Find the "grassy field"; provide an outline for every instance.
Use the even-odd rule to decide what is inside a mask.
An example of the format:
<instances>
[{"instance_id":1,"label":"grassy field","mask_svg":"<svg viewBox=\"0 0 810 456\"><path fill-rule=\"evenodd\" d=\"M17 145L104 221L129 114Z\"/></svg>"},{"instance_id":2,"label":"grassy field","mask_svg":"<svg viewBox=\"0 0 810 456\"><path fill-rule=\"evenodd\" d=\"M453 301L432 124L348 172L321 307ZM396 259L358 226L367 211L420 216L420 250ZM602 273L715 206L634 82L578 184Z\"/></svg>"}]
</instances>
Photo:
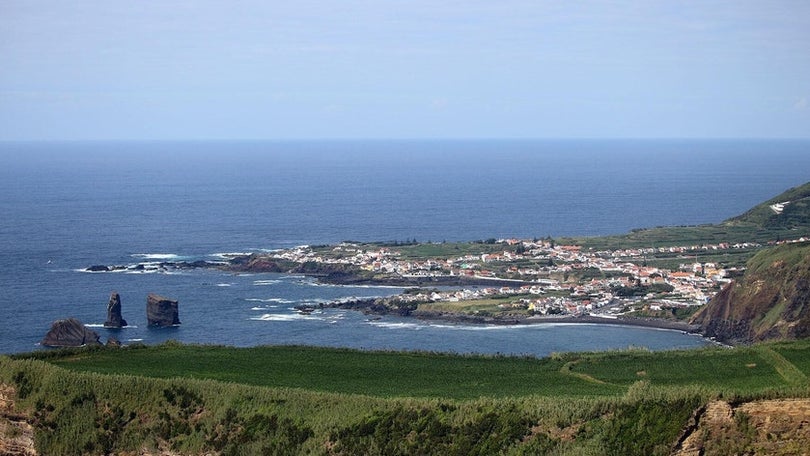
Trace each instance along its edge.
<instances>
[{"instance_id":1,"label":"grassy field","mask_svg":"<svg viewBox=\"0 0 810 456\"><path fill-rule=\"evenodd\" d=\"M384 397L424 397L462 399L482 397L560 396L577 397L622 395L635 382L642 380L653 386L707 388L731 395L797 385L781 376L770 352L781 353L794 370L810 377L810 342L794 342L730 349L715 347L695 350L658 352L634 351L556 355L549 358L476 356L427 353L365 352L345 349L287 346L244 348L166 344L160 346L110 350L81 351L49 360L53 364L75 371L134 375L163 378L179 377L222 381L269 387L299 388L316 391Z\"/></svg>"},{"instance_id":2,"label":"grassy field","mask_svg":"<svg viewBox=\"0 0 810 456\"><path fill-rule=\"evenodd\" d=\"M660 227L636 230L626 234L609 236L591 237L568 237L556 239L560 244L574 244L597 250L611 250L629 248L653 248L673 246L686 246L710 244L756 242L765 244L772 241L783 239L797 239L802 236L810 235L810 228L805 227L797 228L763 228L748 224L742 224L724 223L725 224L676 227Z\"/></svg>"},{"instance_id":3,"label":"grassy field","mask_svg":"<svg viewBox=\"0 0 810 456\"><path fill-rule=\"evenodd\" d=\"M490 315L505 313L513 314L518 313L528 315L528 311L521 308L514 308L508 307L511 303L519 301L521 298L534 297L530 295L509 295L511 296L498 297L483 299L463 300L454 302L444 301L429 303L420 303L418 307L417 311L436 312L449 312L461 314L474 314L484 312ZM508 306L506 308L498 307L502 305Z\"/></svg>"},{"instance_id":4,"label":"grassy field","mask_svg":"<svg viewBox=\"0 0 810 456\"><path fill-rule=\"evenodd\" d=\"M41 455L106 454L170 451L181 454L259 455L264 454L396 454L487 455L492 454L667 455L696 408L717 397L732 401L769 398L810 396L810 341L727 349L718 347L689 351L658 352L634 351L559 354L548 358L467 356L427 353L364 352L339 349L294 347L235 348L168 343L152 347L77 349L0 357L0 384L15 388L15 412L29 417Z\"/></svg>"}]
</instances>

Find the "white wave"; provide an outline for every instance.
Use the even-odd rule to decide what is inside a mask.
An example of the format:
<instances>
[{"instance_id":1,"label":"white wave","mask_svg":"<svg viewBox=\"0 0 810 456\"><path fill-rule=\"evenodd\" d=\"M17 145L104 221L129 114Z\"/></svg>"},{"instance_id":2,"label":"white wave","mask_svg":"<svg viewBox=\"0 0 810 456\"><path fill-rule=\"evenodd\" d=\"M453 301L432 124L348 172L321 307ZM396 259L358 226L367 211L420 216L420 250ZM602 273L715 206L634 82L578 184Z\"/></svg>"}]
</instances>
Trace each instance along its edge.
<instances>
[{"instance_id":1,"label":"white wave","mask_svg":"<svg viewBox=\"0 0 810 456\"><path fill-rule=\"evenodd\" d=\"M258 317L251 317L250 320L259 321L274 321L285 322L301 320L308 319L312 319L314 318L308 315L298 314L264 314Z\"/></svg>"},{"instance_id":2,"label":"white wave","mask_svg":"<svg viewBox=\"0 0 810 456\"><path fill-rule=\"evenodd\" d=\"M92 323L88 324L84 324L85 327L92 328L103 328L104 326L103 324L95 323Z\"/></svg>"},{"instance_id":3,"label":"white wave","mask_svg":"<svg viewBox=\"0 0 810 456\"><path fill-rule=\"evenodd\" d=\"M281 279L292 279L297 280L306 279L307 277L303 275L284 275L286 276L282 276Z\"/></svg>"},{"instance_id":4,"label":"white wave","mask_svg":"<svg viewBox=\"0 0 810 456\"><path fill-rule=\"evenodd\" d=\"M141 342L145 339L141 338L130 338L132 339L127 339L127 342Z\"/></svg>"},{"instance_id":5,"label":"white wave","mask_svg":"<svg viewBox=\"0 0 810 456\"><path fill-rule=\"evenodd\" d=\"M179 255L168 253L137 253L130 256L134 258L139 258L157 260L171 260L180 258L184 258Z\"/></svg>"},{"instance_id":6,"label":"white wave","mask_svg":"<svg viewBox=\"0 0 810 456\"><path fill-rule=\"evenodd\" d=\"M481 331L504 330L512 330L517 329L528 328L532 325L461 325L439 324L428 324L431 328L452 330L473 331Z\"/></svg>"},{"instance_id":7,"label":"white wave","mask_svg":"<svg viewBox=\"0 0 810 456\"><path fill-rule=\"evenodd\" d=\"M220 252L218 253L214 253L207 256L223 259L231 259L236 257L249 256L253 252Z\"/></svg>"},{"instance_id":8,"label":"white wave","mask_svg":"<svg viewBox=\"0 0 810 456\"><path fill-rule=\"evenodd\" d=\"M256 280L252 283L257 286L265 286L277 284L281 282L282 281L278 280L271 279L269 280Z\"/></svg>"},{"instance_id":9,"label":"white wave","mask_svg":"<svg viewBox=\"0 0 810 456\"><path fill-rule=\"evenodd\" d=\"M406 329L419 330L425 326L420 324L414 323L395 323L391 322L371 321L369 324L377 327L389 329Z\"/></svg>"},{"instance_id":10,"label":"white wave","mask_svg":"<svg viewBox=\"0 0 810 456\"><path fill-rule=\"evenodd\" d=\"M128 269L120 272L123 272L127 274L155 274L153 273L167 272L157 268L145 268L147 269L142 269L138 270L134 269Z\"/></svg>"},{"instance_id":11,"label":"white wave","mask_svg":"<svg viewBox=\"0 0 810 456\"><path fill-rule=\"evenodd\" d=\"M267 306L256 306L251 308L250 310L255 311L264 311L268 309L277 308L279 307L274 305L269 305Z\"/></svg>"},{"instance_id":12,"label":"white wave","mask_svg":"<svg viewBox=\"0 0 810 456\"><path fill-rule=\"evenodd\" d=\"M338 288L347 289L381 289L404 290L407 288L401 286L379 285L360 285L340 284L336 284L322 283L312 279L304 278L306 279L302 279L300 283L306 285L316 287Z\"/></svg>"},{"instance_id":13,"label":"white wave","mask_svg":"<svg viewBox=\"0 0 810 456\"><path fill-rule=\"evenodd\" d=\"M230 287L234 284L230 283L218 283L214 286L221 287Z\"/></svg>"},{"instance_id":14,"label":"white wave","mask_svg":"<svg viewBox=\"0 0 810 456\"><path fill-rule=\"evenodd\" d=\"M246 301L251 302L269 302L283 304L291 304L299 302L295 300L289 300L281 298L246 298Z\"/></svg>"}]
</instances>

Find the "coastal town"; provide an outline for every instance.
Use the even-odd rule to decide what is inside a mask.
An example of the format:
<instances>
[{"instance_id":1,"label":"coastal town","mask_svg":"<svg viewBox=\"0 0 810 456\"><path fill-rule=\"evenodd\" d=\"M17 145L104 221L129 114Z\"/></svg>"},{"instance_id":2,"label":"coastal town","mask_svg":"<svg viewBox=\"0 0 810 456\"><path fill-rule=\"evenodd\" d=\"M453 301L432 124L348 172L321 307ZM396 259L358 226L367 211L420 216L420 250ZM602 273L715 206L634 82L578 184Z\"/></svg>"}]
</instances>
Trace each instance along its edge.
<instances>
[{"instance_id":1,"label":"coastal town","mask_svg":"<svg viewBox=\"0 0 810 456\"><path fill-rule=\"evenodd\" d=\"M610 318L628 314L647 315L664 312L672 314L692 310L704 304L736 275L742 272L739 268L727 268L717 263L696 261L698 254L734 250L753 250L761 247L759 243L719 244L653 248L592 251L573 245L556 245L552 239L498 239L487 242L488 253L428 258L414 258L402 253L403 247L345 242L332 246L302 246L270 253L271 259L302 264L339 265L356 269L372 276L413 280L422 283L441 282L456 278L476 285L461 287L443 286L406 292L396 297L399 303L427 304L432 303L446 303L445 310L456 304L458 310L464 310L464 305L483 300L497 302L496 307L502 312L527 316L577 316L588 315ZM647 258L665 255L683 260L675 270L647 265Z\"/></svg>"}]
</instances>

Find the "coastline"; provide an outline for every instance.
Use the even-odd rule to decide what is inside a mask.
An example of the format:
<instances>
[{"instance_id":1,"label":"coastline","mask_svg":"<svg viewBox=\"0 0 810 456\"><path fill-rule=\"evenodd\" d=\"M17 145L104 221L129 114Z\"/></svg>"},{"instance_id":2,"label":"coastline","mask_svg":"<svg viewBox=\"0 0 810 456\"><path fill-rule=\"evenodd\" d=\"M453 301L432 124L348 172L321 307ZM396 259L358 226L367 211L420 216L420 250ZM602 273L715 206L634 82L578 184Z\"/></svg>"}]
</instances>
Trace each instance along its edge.
<instances>
[{"instance_id":1,"label":"coastline","mask_svg":"<svg viewBox=\"0 0 810 456\"><path fill-rule=\"evenodd\" d=\"M527 325L557 323L572 324L588 324L630 326L642 327L678 331L702 336L699 331L701 327L684 322L650 318L623 317L611 318L588 315L538 316L523 316L511 315L507 317L499 317L481 316L450 312L421 311L416 307L392 307L387 305L380 298L336 301L315 306L304 305L295 307L299 312L308 313L320 308L337 308L358 311L368 315L384 316L393 315L412 318L424 321L440 321L453 323L487 325Z\"/></svg>"},{"instance_id":2,"label":"coastline","mask_svg":"<svg viewBox=\"0 0 810 456\"><path fill-rule=\"evenodd\" d=\"M301 274L326 284L337 285L348 285L387 286L409 288L415 287L490 286L494 287L530 285L534 282L474 276L417 276L381 275L367 276L357 269L325 264L299 264L274 261L259 260L253 255L235 257L224 263L203 261L189 262L162 262L154 266L159 270L182 269L216 269L239 273L290 273ZM509 315L501 317L483 316L443 311L420 311L415 303L407 306L395 305L381 298L330 302L318 306L304 305L296 307L299 312L307 313L319 308L339 308L360 311L367 315L395 315L427 321L441 321L455 323L485 325L525 325L554 323L575 324L593 324L643 327L679 331L700 336L700 325L691 325L685 322L651 318L625 317L602 317L591 315L566 315L556 316L534 315ZM99 266L87 267L87 272L110 272L127 270L126 266Z\"/></svg>"}]
</instances>

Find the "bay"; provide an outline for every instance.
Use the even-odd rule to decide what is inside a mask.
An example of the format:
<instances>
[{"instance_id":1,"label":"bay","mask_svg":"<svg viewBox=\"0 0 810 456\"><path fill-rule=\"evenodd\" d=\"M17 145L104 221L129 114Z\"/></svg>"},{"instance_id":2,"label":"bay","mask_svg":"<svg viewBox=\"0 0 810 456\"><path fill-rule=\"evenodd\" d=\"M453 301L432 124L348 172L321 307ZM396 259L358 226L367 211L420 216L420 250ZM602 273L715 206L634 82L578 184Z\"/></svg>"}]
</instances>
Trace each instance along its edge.
<instances>
[{"instance_id":1,"label":"bay","mask_svg":"<svg viewBox=\"0 0 810 456\"><path fill-rule=\"evenodd\" d=\"M91 274L77 271L92 264L128 264L168 255L191 259L213 259L217 253L253 251L354 240L391 240L448 241L508 237L615 234L641 227L719 222L808 179L810 141L589 140L578 141L103 142L64 142L0 143L0 287L4 297L0 322L0 354L34 350L53 320L74 316L91 325L103 323L109 292L121 292L125 317L133 327L114 332L94 327L105 338L154 343L166 340L246 346L265 344L310 344L361 348L545 355L555 351L612 349L636 346L660 349L700 346L704 340L676 332L602 325L539 325L528 327L470 327L387 317L372 322L358 313L330 311L305 317L291 310L292 305L350 297L388 295L398 289L323 286L307 278L278 275L236 276L213 271L194 271L177 274ZM180 300L182 326L163 330L145 328L145 295L152 291Z\"/></svg>"}]
</instances>

